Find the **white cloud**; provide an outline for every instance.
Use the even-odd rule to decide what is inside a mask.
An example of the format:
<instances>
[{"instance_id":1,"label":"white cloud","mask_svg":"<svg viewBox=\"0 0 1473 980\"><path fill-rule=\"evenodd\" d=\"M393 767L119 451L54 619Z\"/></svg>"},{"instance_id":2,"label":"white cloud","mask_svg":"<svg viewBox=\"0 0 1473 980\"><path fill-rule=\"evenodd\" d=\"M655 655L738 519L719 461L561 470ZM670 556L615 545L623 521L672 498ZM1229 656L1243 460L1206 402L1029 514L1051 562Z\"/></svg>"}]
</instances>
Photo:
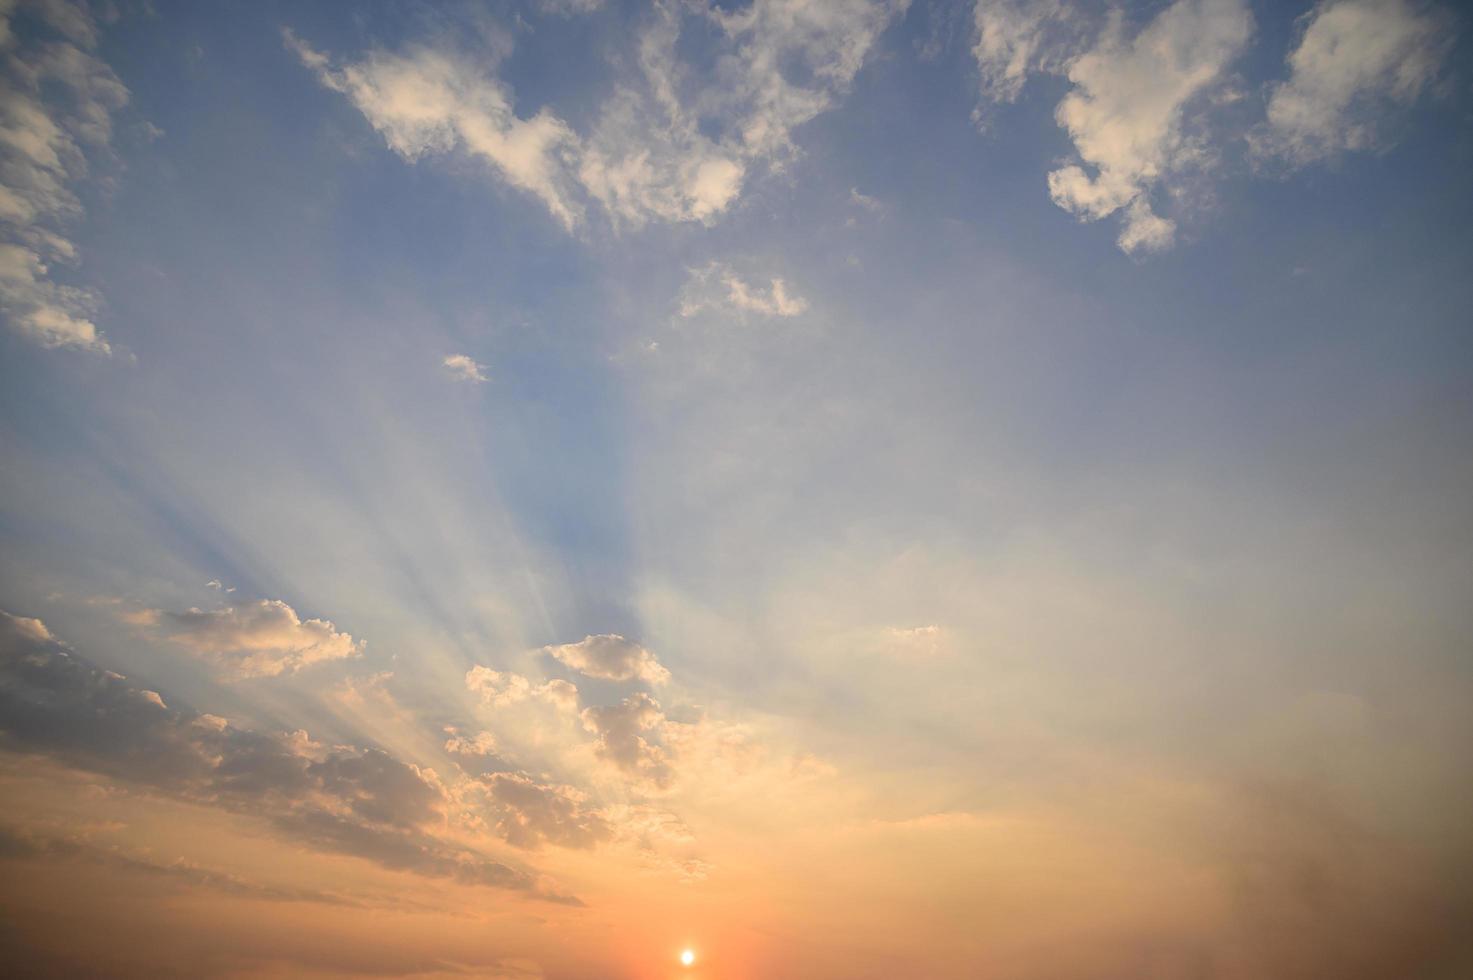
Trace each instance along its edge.
<instances>
[{"instance_id":1,"label":"white cloud","mask_svg":"<svg viewBox=\"0 0 1473 980\"><path fill-rule=\"evenodd\" d=\"M689 270L689 277L681 292L679 311L682 317L691 317L708 310L722 310L768 317L795 317L807 311L809 305L804 298L790 293L785 279L772 277L766 286L746 282L727 264L712 261L705 268Z\"/></svg>"},{"instance_id":2,"label":"white cloud","mask_svg":"<svg viewBox=\"0 0 1473 980\"><path fill-rule=\"evenodd\" d=\"M575 643L543 647L542 652L553 657L570 668L590 677L617 681L642 680L655 685L669 682L670 674L651 651L617 634L590 635Z\"/></svg>"},{"instance_id":3,"label":"white cloud","mask_svg":"<svg viewBox=\"0 0 1473 980\"><path fill-rule=\"evenodd\" d=\"M1056 118L1071 136L1080 160L1049 173L1049 191L1056 204L1085 220L1095 220L1123 211L1125 225L1118 243L1126 252L1158 250L1171 244L1175 223L1155 214L1148 199L1152 189L1179 171L1198 162L1205 151L1199 141L1183 136L1183 118L1192 102L1222 80L1225 69L1241 54L1253 30L1252 16L1243 0L1179 0L1154 18L1134 39L1127 40L1118 11L1092 49L1071 62L1066 75L1075 86L1057 107Z\"/></svg>"},{"instance_id":4,"label":"white cloud","mask_svg":"<svg viewBox=\"0 0 1473 980\"><path fill-rule=\"evenodd\" d=\"M279 600L262 600L248 604L216 610L191 609L181 613L152 611L152 621L162 626L171 639L198 655L213 659L242 676L257 677L292 673L314 663L360 656L366 644L337 629L332 622L320 619L302 620L291 606Z\"/></svg>"},{"instance_id":5,"label":"white cloud","mask_svg":"<svg viewBox=\"0 0 1473 980\"><path fill-rule=\"evenodd\" d=\"M974 114L975 121L984 121L989 104L1013 102L1019 97L1030 75L1037 72L1063 73L1069 61L1079 53L1092 19L1077 4L1061 0L977 0L974 10L975 41L973 54L978 66L982 103Z\"/></svg>"},{"instance_id":6,"label":"white cloud","mask_svg":"<svg viewBox=\"0 0 1473 980\"><path fill-rule=\"evenodd\" d=\"M51 279L56 263L75 263L78 250L58 229L81 215L82 207L71 186L88 172L85 148L105 150L111 137L111 114L128 102L129 93L109 67L89 52L98 37L95 22L84 5L58 1L36 5L36 13L71 40L27 43L14 48L3 61L0 79L0 250L0 308L14 329L44 347L82 349L108 355L112 349L94 321L99 300L89 290L59 284ZM0 37L14 41L8 22L10 10L0 6Z\"/></svg>"},{"instance_id":7,"label":"white cloud","mask_svg":"<svg viewBox=\"0 0 1473 980\"><path fill-rule=\"evenodd\" d=\"M1303 165L1344 151L1372 149L1383 143L1381 120L1389 106L1412 103L1437 74L1451 48L1453 36L1445 11L1411 0L1329 0L1318 5L1308 17L1300 42L1289 56L1290 79L1274 88L1267 107L1267 122L1250 137L1256 155L1281 159L1292 165Z\"/></svg>"},{"instance_id":8,"label":"white cloud","mask_svg":"<svg viewBox=\"0 0 1473 980\"><path fill-rule=\"evenodd\" d=\"M573 200L567 166L576 152L577 138L563 121L546 110L524 119L514 113L512 94L505 85L466 58L451 52L415 46L402 55L374 50L359 62L336 67L327 56L311 48L288 31L286 42L327 87L346 96L395 151L411 162L427 154L462 150L488 163L507 182L538 197L565 226L571 229L581 218L581 207Z\"/></svg>"},{"instance_id":9,"label":"white cloud","mask_svg":"<svg viewBox=\"0 0 1473 980\"><path fill-rule=\"evenodd\" d=\"M441 363L453 380L474 383L485 383L488 379L485 373L486 366L479 363L467 355L461 354L456 354L445 357Z\"/></svg>"},{"instance_id":10,"label":"white cloud","mask_svg":"<svg viewBox=\"0 0 1473 980\"><path fill-rule=\"evenodd\" d=\"M791 131L826 110L848 89L876 38L908 4L859 0L760 0L727 13L713 5L706 12L736 44L735 56L723 65L726 97L737 105L741 140L748 153L761 156L789 149ZM799 76L808 78L808 85L791 80Z\"/></svg>"},{"instance_id":11,"label":"white cloud","mask_svg":"<svg viewBox=\"0 0 1473 980\"><path fill-rule=\"evenodd\" d=\"M759 0L732 14L698 0L694 3L659 2L636 41L635 69L620 77L591 127L581 136L547 108L527 120L516 116L507 86L462 55L422 46L397 54L373 50L358 61L339 66L287 32L287 43L326 86L347 96L395 150L407 159L460 149L487 160L510 183L536 195L570 230L583 220L587 203L597 203L616 225L638 226L652 220L712 222L733 205L754 169L779 170L795 152L792 130L832 107L848 90L878 36L906 5L898 0ZM715 49L698 65L683 58L682 36L691 24Z\"/></svg>"}]
</instances>

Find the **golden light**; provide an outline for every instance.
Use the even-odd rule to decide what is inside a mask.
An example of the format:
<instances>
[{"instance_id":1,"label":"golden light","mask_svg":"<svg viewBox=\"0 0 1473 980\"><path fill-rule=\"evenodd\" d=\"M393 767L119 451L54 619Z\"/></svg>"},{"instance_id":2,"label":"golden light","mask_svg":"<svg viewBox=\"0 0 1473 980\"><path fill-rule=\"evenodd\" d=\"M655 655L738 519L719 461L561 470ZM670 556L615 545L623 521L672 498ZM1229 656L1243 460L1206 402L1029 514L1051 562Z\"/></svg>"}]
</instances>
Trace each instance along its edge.
<instances>
[{"instance_id":1,"label":"golden light","mask_svg":"<svg viewBox=\"0 0 1473 980\"><path fill-rule=\"evenodd\" d=\"M683 965L687 967L693 965L695 958L694 950L686 949L680 953L680 960Z\"/></svg>"}]
</instances>

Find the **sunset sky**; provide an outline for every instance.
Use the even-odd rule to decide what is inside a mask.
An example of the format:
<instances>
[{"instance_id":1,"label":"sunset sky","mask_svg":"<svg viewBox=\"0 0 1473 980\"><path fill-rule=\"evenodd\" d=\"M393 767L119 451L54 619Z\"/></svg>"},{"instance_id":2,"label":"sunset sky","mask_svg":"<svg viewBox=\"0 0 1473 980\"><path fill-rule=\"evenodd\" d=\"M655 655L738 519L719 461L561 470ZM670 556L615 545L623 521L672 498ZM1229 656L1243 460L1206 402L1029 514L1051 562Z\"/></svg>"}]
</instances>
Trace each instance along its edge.
<instances>
[{"instance_id":1,"label":"sunset sky","mask_svg":"<svg viewBox=\"0 0 1473 980\"><path fill-rule=\"evenodd\" d=\"M1448 0L533 0L520 3L0 0L0 972L23 977L593 980L1454 980L1473 976L1473 81L1473 8Z\"/></svg>"}]
</instances>

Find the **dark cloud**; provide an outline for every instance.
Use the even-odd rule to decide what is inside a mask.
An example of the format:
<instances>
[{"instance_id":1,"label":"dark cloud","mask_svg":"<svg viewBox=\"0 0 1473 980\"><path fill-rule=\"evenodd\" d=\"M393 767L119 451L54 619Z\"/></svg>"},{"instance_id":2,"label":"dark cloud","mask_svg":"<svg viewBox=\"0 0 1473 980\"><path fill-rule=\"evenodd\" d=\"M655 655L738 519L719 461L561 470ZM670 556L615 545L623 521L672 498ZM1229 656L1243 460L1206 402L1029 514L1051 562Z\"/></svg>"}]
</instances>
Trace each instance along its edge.
<instances>
[{"instance_id":1,"label":"dark cloud","mask_svg":"<svg viewBox=\"0 0 1473 980\"><path fill-rule=\"evenodd\" d=\"M1322 788L1306 783L1261 782L1243 786L1227 816L1232 822L1223 839L1226 878L1235 902L1235 927L1262 975L1289 980L1367 980L1386 977L1453 978L1473 975L1473 936L1465 926L1473 917L1473 853L1434 855L1375 829Z\"/></svg>"},{"instance_id":2,"label":"dark cloud","mask_svg":"<svg viewBox=\"0 0 1473 980\"><path fill-rule=\"evenodd\" d=\"M674 774L663 747L644 737L658 731L666 721L658 702L642 692L624 699L617 705L584 709L582 713L583 726L596 736L596 753L627 775L641 779L658 788L665 788L672 782Z\"/></svg>"},{"instance_id":3,"label":"dark cloud","mask_svg":"<svg viewBox=\"0 0 1473 980\"><path fill-rule=\"evenodd\" d=\"M535 876L435 838L425 827L445 813L445 792L433 775L375 748L315 745L303 735L278 736L237 728L222 719L169 706L159 694L136 687L120 675L94 667L61 645L40 622L0 613L0 746L19 752L39 754L79 769L96 772L189 800L263 817L290 835L318 848L371 860L385 867L474 884L527 891L557 901L577 901L551 892Z\"/></svg>"},{"instance_id":4,"label":"dark cloud","mask_svg":"<svg viewBox=\"0 0 1473 980\"><path fill-rule=\"evenodd\" d=\"M602 815L586 807L586 795L571 787L552 785L536 781L524 773L495 773L483 778L490 802L499 815L496 826L498 834L517 847L535 848L546 842L573 848L588 848L612 838L612 828Z\"/></svg>"}]
</instances>

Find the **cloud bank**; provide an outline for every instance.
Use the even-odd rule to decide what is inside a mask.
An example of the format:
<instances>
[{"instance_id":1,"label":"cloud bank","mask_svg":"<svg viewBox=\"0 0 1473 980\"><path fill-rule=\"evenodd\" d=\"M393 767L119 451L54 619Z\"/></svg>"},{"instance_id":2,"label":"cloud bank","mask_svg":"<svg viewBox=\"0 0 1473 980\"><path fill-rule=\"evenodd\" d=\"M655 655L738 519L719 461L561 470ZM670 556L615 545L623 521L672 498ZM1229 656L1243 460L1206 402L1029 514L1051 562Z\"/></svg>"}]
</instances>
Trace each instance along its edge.
<instances>
[{"instance_id":1,"label":"cloud bank","mask_svg":"<svg viewBox=\"0 0 1473 980\"><path fill-rule=\"evenodd\" d=\"M0 743L10 750L44 755L60 763L185 800L262 818L289 837L320 850L363 858L388 869L525 892L564 902L572 898L546 889L537 877L436 837L430 828L443 821L448 799L438 775L373 748L321 745L303 734L273 735L240 728L221 718L167 705L158 693L138 688L121 675L98 669L64 647L39 621L0 612Z\"/></svg>"}]
</instances>

